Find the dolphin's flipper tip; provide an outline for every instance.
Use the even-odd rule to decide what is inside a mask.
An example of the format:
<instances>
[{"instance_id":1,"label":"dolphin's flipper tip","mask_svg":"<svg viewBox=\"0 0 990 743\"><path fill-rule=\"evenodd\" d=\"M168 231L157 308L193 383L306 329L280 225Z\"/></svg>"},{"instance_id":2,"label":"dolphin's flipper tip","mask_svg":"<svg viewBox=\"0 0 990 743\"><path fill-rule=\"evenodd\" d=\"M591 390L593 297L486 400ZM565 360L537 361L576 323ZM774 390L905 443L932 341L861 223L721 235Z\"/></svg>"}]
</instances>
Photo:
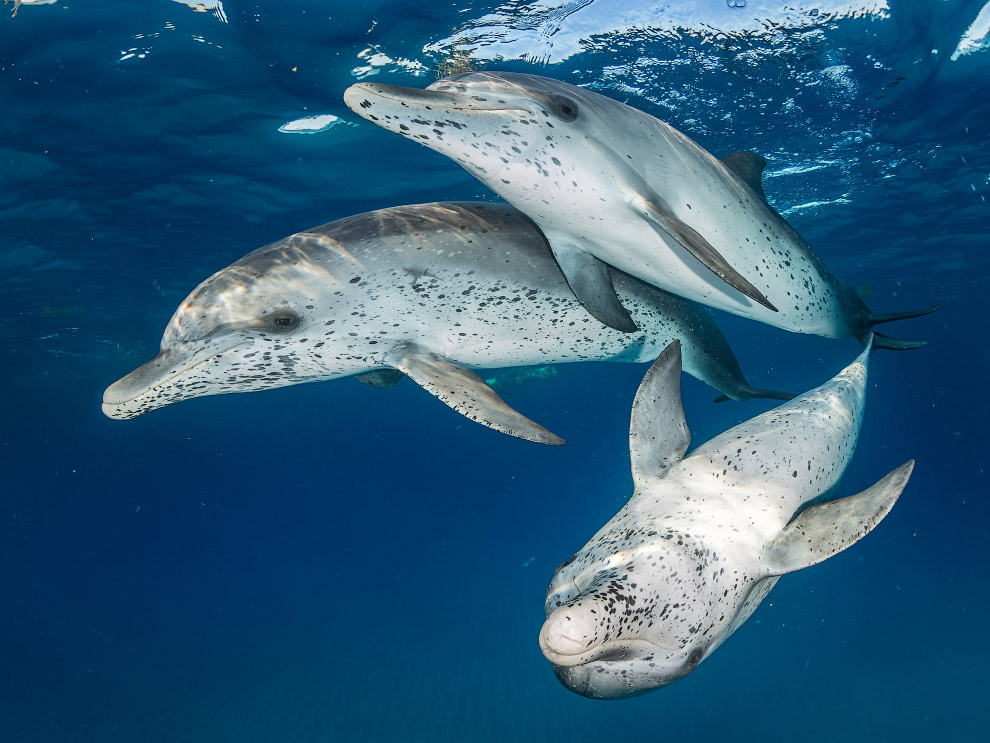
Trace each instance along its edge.
<instances>
[{"instance_id":1,"label":"dolphin's flipper tip","mask_svg":"<svg viewBox=\"0 0 990 743\"><path fill-rule=\"evenodd\" d=\"M439 356L424 351L411 344L406 344L392 352L389 363L450 407L468 418L500 432L519 438L543 444L558 446L564 444L565 440L533 421L527 418L504 402L500 396L475 373Z\"/></svg>"},{"instance_id":2,"label":"dolphin's flipper tip","mask_svg":"<svg viewBox=\"0 0 990 743\"><path fill-rule=\"evenodd\" d=\"M636 333L639 329L619 300L615 292L607 264L589 253L567 244L550 245L555 258L571 290L588 312L603 324L625 333Z\"/></svg>"},{"instance_id":3,"label":"dolphin's flipper tip","mask_svg":"<svg viewBox=\"0 0 990 743\"><path fill-rule=\"evenodd\" d=\"M678 244L691 254L713 273L725 282L752 300L774 312L780 312L758 289L735 269L728 262L701 234L668 211L646 201L643 215L652 228L660 234L674 239Z\"/></svg>"},{"instance_id":4,"label":"dolphin's flipper tip","mask_svg":"<svg viewBox=\"0 0 990 743\"><path fill-rule=\"evenodd\" d=\"M770 575L781 575L817 564L851 546L875 528L893 507L912 474L915 462L910 460L869 488L855 495L813 506L803 511L788 524L768 547L764 557Z\"/></svg>"}]
</instances>

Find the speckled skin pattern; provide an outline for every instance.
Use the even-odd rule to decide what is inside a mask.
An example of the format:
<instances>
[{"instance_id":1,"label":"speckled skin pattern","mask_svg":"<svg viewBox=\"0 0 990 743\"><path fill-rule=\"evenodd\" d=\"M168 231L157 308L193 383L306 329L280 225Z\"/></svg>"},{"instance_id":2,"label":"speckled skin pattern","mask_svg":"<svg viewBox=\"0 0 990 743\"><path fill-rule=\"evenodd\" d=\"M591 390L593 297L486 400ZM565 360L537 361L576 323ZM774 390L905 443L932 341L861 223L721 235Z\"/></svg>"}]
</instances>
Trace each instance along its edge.
<instances>
[{"instance_id":1,"label":"speckled skin pattern","mask_svg":"<svg viewBox=\"0 0 990 743\"><path fill-rule=\"evenodd\" d=\"M688 675L751 615L783 572L817 562L860 538L886 513L886 509L839 546L827 545L819 556L781 571L767 565L766 551L799 510L830 493L848 465L856 446L863 413L869 349L827 383L721 434L680 460L689 440L686 423L674 432L683 439L672 457L661 459L649 447L670 448L663 440L664 428L683 420L683 411L670 409L670 393L655 401L642 386L634 407L631 440L635 491L631 499L578 553L558 568L549 587L546 604L547 619L540 636L541 646L559 678L569 689L594 698L621 698L655 689Z\"/></svg>"},{"instance_id":2,"label":"speckled skin pattern","mask_svg":"<svg viewBox=\"0 0 990 743\"><path fill-rule=\"evenodd\" d=\"M458 366L487 368L590 360L651 361L673 337L682 339L686 370L735 400L762 393L749 387L728 344L708 313L698 306L616 272L615 284L642 332L625 334L604 326L586 313L570 292L542 235L529 220L507 204L477 203L425 204L390 208L350 217L289 237L255 251L207 279L178 307L163 336L160 355L106 389L103 410L111 418L126 419L190 397L265 389L392 368L416 354L430 370L445 359Z\"/></svg>"},{"instance_id":3,"label":"speckled skin pattern","mask_svg":"<svg viewBox=\"0 0 990 743\"><path fill-rule=\"evenodd\" d=\"M656 118L594 92L551 79L519 73L475 72L451 76L420 90L367 82L350 86L344 100L353 111L383 127L448 156L536 222L556 251L577 249L677 295L791 331L837 338L864 333L871 325L870 312L847 282L833 275L787 222L747 185L717 159L680 132ZM667 232L663 237L644 215L658 211L701 235L740 274L761 292L779 311L762 306L719 279Z\"/></svg>"}]
</instances>

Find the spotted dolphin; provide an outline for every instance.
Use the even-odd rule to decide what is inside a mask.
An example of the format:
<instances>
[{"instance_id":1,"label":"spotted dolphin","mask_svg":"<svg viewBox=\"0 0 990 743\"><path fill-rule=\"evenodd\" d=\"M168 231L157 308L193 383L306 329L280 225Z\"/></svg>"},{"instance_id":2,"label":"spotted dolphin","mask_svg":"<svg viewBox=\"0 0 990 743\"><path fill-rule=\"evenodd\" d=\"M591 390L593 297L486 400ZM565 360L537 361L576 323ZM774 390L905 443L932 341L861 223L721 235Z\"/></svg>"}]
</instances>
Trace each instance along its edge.
<instances>
[{"instance_id":1,"label":"spotted dolphin","mask_svg":"<svg viewBox=\"0 0 990 743\"><path fill-rule=\"evenodd\" d=\"M683 340L686 370L735 400L757 396L789 400L791 394L749 387L725 338L704 308L616 272L615 285L643 331L629 335L604 326L585 312L569 290L541 233L529 219L507 204L478 202L411 205L364 213L290 236L251 253L204 281L179 306L165 330L158 356L106 389L102 410L111 418L124 419L185 399L207 395L251 391L354 375L368 383L390 387L404 374L460 413L499 431L538 442L558 445L564 441L511 408L469 368L492 368L588 360L651 361L672 338Z\"/></svg>"},{"instance_id":2,"label":"spotted dolphin","mask_svg":"<svg viewBox=\"0 0 990 743\"><path fill-rule=\"evenodd\" d=\"M633 403L630 445L635 492L630 500L579 552L558 568L549 587L540 644L560 681L571 690L589 697L613 699L647 692L687 676L748 618L782 575L819 563L858 541L875 527L894 505L913 469L913 459L858 495L822 502L838 483L855 450L863 413L870 343L856 360L827 383L719 435L684 458L690 438L680 401L680 348L672 342L647 373Z\"/></svg>"},{"instance_id":3,"label":"spotted dolphin","mask_svg":"<svg viewBox=\"0 0 990 743\"><path fill-rule=\"evenodd\" d=\"M354 84L345 91L344 100L355 113L452 158L482 182L533 219L546 236L572 290L591 313L610 326L630 332L635 326L610 285L606 263L666 290L713 307L791 331L838 338L863 335L878 323L915 316L932 310L884 315L872 314L848 283L833 275L799 235L768 203L760 181L765 161L754 153L737 153L720 161L676 129L648 114L588 90L535 75L499 72L470 72L441 79L422 90L369 82ZM891 342L890 347L917 347L922 342Z\"/></svg>"}]
</instances>

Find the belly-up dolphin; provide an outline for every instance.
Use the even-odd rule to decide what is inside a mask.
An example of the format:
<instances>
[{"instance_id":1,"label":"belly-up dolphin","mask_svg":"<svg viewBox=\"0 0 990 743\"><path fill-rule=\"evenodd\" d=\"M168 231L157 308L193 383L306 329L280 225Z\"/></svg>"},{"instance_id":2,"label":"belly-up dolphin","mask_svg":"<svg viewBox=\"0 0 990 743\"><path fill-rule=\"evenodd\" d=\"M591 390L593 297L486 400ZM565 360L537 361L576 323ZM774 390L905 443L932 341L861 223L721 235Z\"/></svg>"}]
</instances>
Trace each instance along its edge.
<instances>
[{"instance_id":1,"label":"belly-up dolphin","mask_svg":"<svg viewBox=\"0 0 990 743\"><path fill-rule=\"evenodd\" d=\"M877 323L916 316L928 311L873 315L848 284L831 273L796 232L767 202L760 182L765 160L752 153L738 153L719 161L679 131L649 115L601 95L560 81L519 73L471 72L436 81L424 90L367 82L348 87L344 99L354 113L448 156L534 220L546 236L572 290L590 312L610 326L630 332L635 326L612 289L606 263L677 295L791 331L833 337L861 336ZM913 347L924 344L892 342L890 347Z\"/></svg>"},{"instance_id":2,"label":"belly-up dolphin","mask_svg":"<svg viewBox=\"0 0 990 743\"><path fill-rule=\"evenodd\" d=\"M207 395L251 391L353 375L370 384L389 387L405 374L461 414L499 431L538 442L560 445L561 439L512 409L470 369L595 360L650 361L675 337L684 342L686 370L735 400L755 396L788 399L793 395L749 387L723 335L705 309L617 272L614 284L643 332L628 335L598 323L573 297L540 231L523 215L506 204L478 203L423 204L385 209L347 218L289 237L255 251L201 283L176 310L164 334L159 355L105 390L103 410L111 418L125 419L185 399Z\"/></svg>"},{"instance_id":3,"label":"belly-up dolphin","mask_svg":"<svg viewBox=\"0 0 990 743\"><path fill-rule=\"evenodd\" d=\"M571 690L593 698L619 698L649 691L687 676L750 616L781 575L819 563L853 544L873 529L892 507L912 472L911 460L862 493L837 500L820 502L834 488L854 453L863 414L870 340L861 356L827 383L717 436L683 459L690 438L680 401L680 350L675 341L646 374L634 403L629 435L635 495L578 553L558 568L549 587L540 644L559 679Z\"/></svg>"}]
</instances>

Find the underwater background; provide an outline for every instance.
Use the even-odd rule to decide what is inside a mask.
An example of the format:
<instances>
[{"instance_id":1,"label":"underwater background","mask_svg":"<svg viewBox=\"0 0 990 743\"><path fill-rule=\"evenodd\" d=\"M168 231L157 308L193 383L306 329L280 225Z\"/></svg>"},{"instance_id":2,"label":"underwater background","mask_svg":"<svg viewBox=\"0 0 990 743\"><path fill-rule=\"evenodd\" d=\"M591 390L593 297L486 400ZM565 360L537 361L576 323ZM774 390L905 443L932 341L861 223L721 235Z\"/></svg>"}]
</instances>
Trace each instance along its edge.
<instances>
[{"instance_id":1,"label":"underwater background","mask_svg":"<svg viewBox=\"0 0 990 743\"><path fill-rule=\"evenodd\" d=\"M915 741L985 736L990 556L987 413L990 150L990 4L957 0L618 0L306 2L65 0L41 5L24 0L0 19L0 741L600 741L604 740ZM465 420L407 380L388 390L349 380L185 401L123 423L103 417L103 389L152 357L174 307L203 279L249 251L294 232L369 209L424 201L496 198L452 161L356 118L342 103L343 89L361 79L423 88L439 76L473 68L534 72L585 86L657 115L720 156L747 148L767 157L767 196L834 271L855 285L876 313L943 305L939 313L882 328L894 336L931 339L923 351L875 353L861 443L838 494L857 493L911 457L918 466L899 503L873 534L824 564L784 577L752 618L688 678L645 696L609 703L581 698L559 685L538 646L545 590L555 568L598 530L631 494L627 419L645 364L563 364L525 381L503 374L502 394L511 405L569 440L556 448L515 440ZM799 392L821 384L856 356L859 343L796 335L716 312L751 384ZM772 406L768 400L713 405L715 391L685 376L685 409L695 445Z\"/></svg>"}]
</instances>

